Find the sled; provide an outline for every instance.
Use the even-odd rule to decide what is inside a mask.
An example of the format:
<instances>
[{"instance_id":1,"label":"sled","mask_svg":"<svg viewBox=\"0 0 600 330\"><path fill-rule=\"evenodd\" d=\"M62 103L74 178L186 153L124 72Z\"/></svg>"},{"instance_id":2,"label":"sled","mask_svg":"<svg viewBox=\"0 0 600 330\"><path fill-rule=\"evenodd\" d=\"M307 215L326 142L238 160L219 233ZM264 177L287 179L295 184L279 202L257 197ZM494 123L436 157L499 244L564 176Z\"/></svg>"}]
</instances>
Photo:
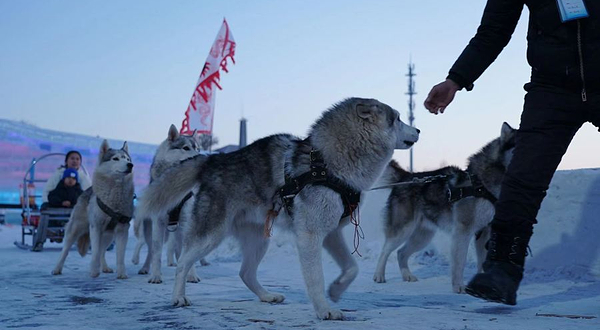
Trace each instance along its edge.
<instances>
[{"instance_id":1,"label":"sled","mask_svg":"<svg viewBox=\"0 0 600 330\"><path fill-rule=\"evenodd\" d=\"M33 159L30 166L26 172L20 188L21 192L22 220L21 229L21 241L15 241L14 243L18 248L39 252L43 250L43 246L46 241L61 243L63 239L64 235L65 226L69 219L72 208L47 208L38 206L38 202L41 202L42 194L36 194L36 183L42 186L48 180L35 179L35 168L41 161L50 158L56 161L58 155L63 158L56 162L60 164L65 157L65 153L50 153ZM31 244L26 244L26 236L31 236Z\"/></svg>"}]
</instances>

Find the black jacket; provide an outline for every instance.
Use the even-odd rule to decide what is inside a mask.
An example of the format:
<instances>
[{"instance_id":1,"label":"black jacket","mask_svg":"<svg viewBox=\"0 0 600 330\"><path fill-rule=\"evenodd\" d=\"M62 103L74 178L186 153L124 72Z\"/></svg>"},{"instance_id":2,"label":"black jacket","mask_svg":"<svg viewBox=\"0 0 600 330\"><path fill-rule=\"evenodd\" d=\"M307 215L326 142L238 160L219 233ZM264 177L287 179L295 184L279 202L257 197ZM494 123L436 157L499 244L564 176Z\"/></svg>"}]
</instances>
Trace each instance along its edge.
<instances>
[{"instance_id":1,"label":"black jacket","mask_svg":"<svg viewBox=\"0 0 600 330\"><path fill-rule=\"evenodd\" d=\"M48 202L50 207L63 207L62 202L67 200L71 202L71 208L76 204L78 198L83 192L81 188L79 183L71 187L64 186L64 179L58 183L56 188L49 193L48 198Z\"/></svg>"},{"instance_id":2,"label":"black jacket","mask_svg":"<svg viewBox=\"0 0 600 330\"><path fill-rule=\"evenodd\" d=\"M496 58L509 41L519 19L524 5L528 7L530 14L527 38L528 42L527 58L532 69L531 82L559 87L574 91L600 92L600 0L583 0L590 17L562 23L556 0L488 0L478 31L450 70L448 78L468 89Z\"/></svg>"}]
</instances>

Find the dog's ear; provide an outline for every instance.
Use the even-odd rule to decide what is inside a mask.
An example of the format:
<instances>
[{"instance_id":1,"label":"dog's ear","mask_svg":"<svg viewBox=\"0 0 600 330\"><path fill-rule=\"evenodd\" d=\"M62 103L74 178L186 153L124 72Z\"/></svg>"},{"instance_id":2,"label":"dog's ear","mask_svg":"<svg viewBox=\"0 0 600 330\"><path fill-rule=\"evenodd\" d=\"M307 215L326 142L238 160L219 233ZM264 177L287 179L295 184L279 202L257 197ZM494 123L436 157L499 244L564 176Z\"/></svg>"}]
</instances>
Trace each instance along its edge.
<instances>
[{"instance_id":1,"label":"dog's ear","mask_svg":"<svg viewBox=\"0 0 600 330\"><path fill-rule=\"evenodd\" d=\"M504 122L501 128L501 132L500 137L501 141L505 141L508 140L511 135L515 130L506 122Z\"/></svg>"},{"instance_id":2,"label":"dog's ear","mask_svg":"<svg viewBox=\"0 0 600 330\"><path fill-rule=\"evenodd\" d=\"M121 149L125 151L126 153L130 153L128 151L128 146L127 141L125 141L122 148Z\"/></svg>"},{"instance_id":3,"label":"dog's ear","mask_svg":"<svg viewBox=\"0 0 600 330\"><path fill-rule=\"evenodd\" d=\"M357 104L356 107L356 111L358 116L363 119L368 120L374 117L377 111L378 111L378 107L376 105L370 104Z\"/></svg>"},{"instance_id":4,"label":"dog's ear","mask_svg":"<svg viewBox=\"0 0 600 330\"><path fill-rule=\"evenodd\" d=\"M105 139L104 139L100 147L100 148L99 152L101 156L102 155L106 153L110 148L110 147L107 140Z\"/></svg>"},{"instance_id":5,"label":"dog's ear","mask_svg":"<svg viewBox=\"0 0 600 330\"><path fill-rule=\"evenodd\" d=\"M175 125L173 124L171 124L171 125L168 132L168 139L169 141L173 141L177 138L179 137L179 133Z\"/></svg>"}]
</instances>

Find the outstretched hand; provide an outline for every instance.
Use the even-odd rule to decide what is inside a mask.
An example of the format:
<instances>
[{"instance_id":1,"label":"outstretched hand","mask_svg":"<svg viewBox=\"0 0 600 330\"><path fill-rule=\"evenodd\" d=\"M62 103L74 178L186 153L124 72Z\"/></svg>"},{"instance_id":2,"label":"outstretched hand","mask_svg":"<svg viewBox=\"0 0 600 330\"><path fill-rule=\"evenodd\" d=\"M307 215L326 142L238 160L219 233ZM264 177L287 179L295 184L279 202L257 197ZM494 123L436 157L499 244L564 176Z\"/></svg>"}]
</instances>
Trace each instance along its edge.
<instances>
[{"instance_id":1,"label":"outstretched hand","mask_svg":"<svg viewBox=\"0 0 600 330\"><path fill-rule=\"evenodd\" d=\"M429 93L424 103L425 108L429 110L433 114L443 113L445 109L452 101L456 93L460 88L455 82L447 78L445 81L434 86Z\"/></svg>"}]
</instances>

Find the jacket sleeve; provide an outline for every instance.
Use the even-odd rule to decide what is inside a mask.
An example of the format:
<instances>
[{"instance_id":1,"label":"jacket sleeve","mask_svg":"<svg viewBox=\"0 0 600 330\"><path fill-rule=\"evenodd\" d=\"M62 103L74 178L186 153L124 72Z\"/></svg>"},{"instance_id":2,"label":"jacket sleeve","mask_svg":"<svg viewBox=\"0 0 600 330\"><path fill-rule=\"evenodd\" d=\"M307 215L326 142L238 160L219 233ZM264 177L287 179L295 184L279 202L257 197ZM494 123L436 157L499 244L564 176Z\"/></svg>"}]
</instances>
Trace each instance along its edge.
<instances>
[{"instance_id":1,"label":"jacket sleeve","mask_svg":"<svg viewBox=\"0 0 600 330\"><path fill-rule=\"evenodd\" d=\"M61 207L64 199L63 197L64 197L60 188L56 186L56 189L52 190L48 195L48 203L49 203L51 207Z\"/></svg>"},{"instance_id":2,"label":"jacket sleeve","mask_svg":"<svg viewBox=\"0 0 600 330\"><path fill-rule=\"evenodd\" d=\"M79 182L82 190L85 190L93 185L90 178L86 171L80 168L78 171Z\"/></svg>"},{"instance_id":3,"label":"jacket sleeve","mask_svg":"<svg viewBox=\"0 0 600 330\"><path fill-rule=\"evenodd\" d=\"M48 201L50 191L54 190L60 181L62 177L63 171L64 173L64 168L58 168L54 173L47 181L44 186L44 189L42 195L42 203L49 202L49 199Z\"/></svg>"},{"instance_id":4,"label":"jacket sleeve","mask_svg":"<svg viewBox=\"0 0 600 330\"><path fill-rule=\"evenodd\" d=\"M508 43L521 15L524 4L524 0L488 0L483 15L481 22L476 34L470 41L450 70L447 78L457 83L461 88L465 87L468 90L472 90L473 84L497 57L503 49Z\"/></svg>"}]
</instances>

